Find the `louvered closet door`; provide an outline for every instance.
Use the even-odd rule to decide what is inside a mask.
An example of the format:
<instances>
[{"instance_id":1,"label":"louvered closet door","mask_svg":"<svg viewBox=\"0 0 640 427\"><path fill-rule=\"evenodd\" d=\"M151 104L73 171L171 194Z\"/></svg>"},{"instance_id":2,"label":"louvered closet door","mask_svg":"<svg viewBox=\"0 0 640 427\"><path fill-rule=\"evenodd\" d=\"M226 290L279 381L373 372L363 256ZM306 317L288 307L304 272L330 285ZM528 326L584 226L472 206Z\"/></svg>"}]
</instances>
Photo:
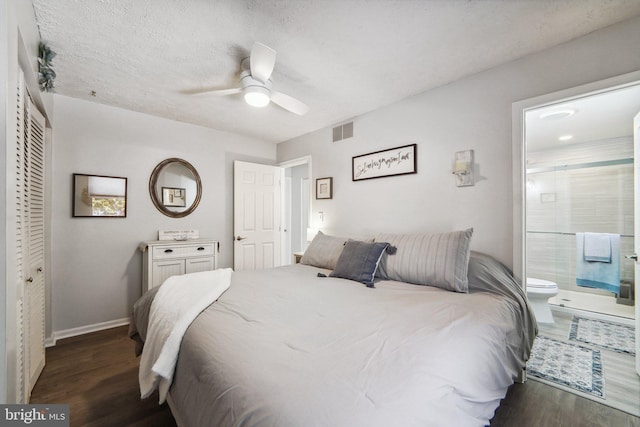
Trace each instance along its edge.
<instances>
[{"instance_id":1,"label":"louvered closet door","mask_svg":"<svg viewBox=\"0 0 640 427\"><path fill-rule=\"evenodd\" d=\"M45 119L30 101L28 102L25 117L25 123L28 127L28 137L25 141L24 147L25 157L25 193L27 197L28 213L28 263L25 298L27 304L27 333L28 345L26 349L26 360L28 368L29 394L44 367L45 357L44 337L45 333L45 301L44 256L45 241L44 224L44 189Z\"/></svg>"},{"instance_id":2,"label":"louvered closet door","mask_svg":"<svg viewBox=\"0 0 640 427\"><path fill-rule=\"evenodd\" d=\"M17 296L16 300L17 328L16 346L17 350L16 359L16 385L17 391L16 402L21 403L26 403L28 399L28 388L26 384L27 372L25 361L25 315L24 290L26 281L25 270L26 247L25 242L26 236L25 213L26 199L24 192L24 156L25 122L24 117L26 92L24 88L24 79L21 72L17 92L17 108L16 127L17 131L16 161L16 208L15 212L16 218L15 226L16 276L16 282Z\"/></svg>"},{"instance_id":3,"label":"louvered closet door","mask_svg":"<svg viewBox=\"0 0 640 427\"><path fill-rule=\"evenodd\" d=\"M44 193L45 119L30 101L21 75L18 91L17 139L16 164L16 274L18 284L17 305L18 345L17 370L18 402L28 402L31 391L44 366L45 289L44 272Z\"/></svg>"}]
</instances>

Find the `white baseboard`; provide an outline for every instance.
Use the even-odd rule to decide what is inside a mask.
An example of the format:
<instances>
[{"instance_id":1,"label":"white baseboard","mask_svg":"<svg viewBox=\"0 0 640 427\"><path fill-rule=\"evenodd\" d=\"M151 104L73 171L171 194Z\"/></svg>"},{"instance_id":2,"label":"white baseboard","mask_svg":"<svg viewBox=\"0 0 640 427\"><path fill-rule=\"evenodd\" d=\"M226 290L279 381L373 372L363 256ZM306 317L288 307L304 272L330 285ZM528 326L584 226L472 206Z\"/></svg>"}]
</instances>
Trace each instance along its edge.
<instances>
[{"instance_id":1,"label":"white baseboard","mask_svg":"<svg viewBox=\"0 0 640 427\"><path fill-rule=\"evenodd\" d=\"M126 318L118 319L110 321L89 325L53 332L51 337L47 337L45 340L45 347L52 347L56 345L57 340L63 339L86 334L112 328L128 325L131 319L128 317Z\"/></svg>"}]
</instances>

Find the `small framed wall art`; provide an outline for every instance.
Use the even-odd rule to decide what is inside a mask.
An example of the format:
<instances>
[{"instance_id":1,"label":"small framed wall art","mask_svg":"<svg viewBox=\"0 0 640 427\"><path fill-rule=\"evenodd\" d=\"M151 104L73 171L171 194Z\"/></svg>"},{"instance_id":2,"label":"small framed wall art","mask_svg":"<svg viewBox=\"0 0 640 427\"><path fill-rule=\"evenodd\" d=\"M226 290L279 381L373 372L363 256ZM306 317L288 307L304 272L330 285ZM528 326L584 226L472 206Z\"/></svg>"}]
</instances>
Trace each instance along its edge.
<instances>
[{"instance_id":1,"label":"small framed wall art","mask_svg":"<svg viewBox=\"0 0 640 427\"><path fill-rule=\"evenodd\" d=\"M332 199L332 177L322 178L316 179L316 199Z\"/></svg>"}]
</instances>

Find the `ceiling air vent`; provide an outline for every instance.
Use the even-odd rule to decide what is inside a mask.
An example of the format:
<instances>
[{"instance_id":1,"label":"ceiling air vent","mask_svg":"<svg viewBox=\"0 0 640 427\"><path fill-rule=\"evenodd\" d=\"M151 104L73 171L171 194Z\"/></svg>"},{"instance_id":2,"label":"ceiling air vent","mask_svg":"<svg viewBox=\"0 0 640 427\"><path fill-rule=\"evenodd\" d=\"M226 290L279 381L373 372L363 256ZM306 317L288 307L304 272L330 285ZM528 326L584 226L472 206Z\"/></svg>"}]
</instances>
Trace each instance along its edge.
<instances>
[{"instance_id":1,"label":"ceiling air vent","mask_svg":"<svg viewBox=\"0 0 640 427\"><path fill-rule=\"evenodd\" d=\"M353 122L349 122L342 125L337 126L333 128L333 142L337 142L344 139L353 138Z\"/></svg>"}]
</instances>

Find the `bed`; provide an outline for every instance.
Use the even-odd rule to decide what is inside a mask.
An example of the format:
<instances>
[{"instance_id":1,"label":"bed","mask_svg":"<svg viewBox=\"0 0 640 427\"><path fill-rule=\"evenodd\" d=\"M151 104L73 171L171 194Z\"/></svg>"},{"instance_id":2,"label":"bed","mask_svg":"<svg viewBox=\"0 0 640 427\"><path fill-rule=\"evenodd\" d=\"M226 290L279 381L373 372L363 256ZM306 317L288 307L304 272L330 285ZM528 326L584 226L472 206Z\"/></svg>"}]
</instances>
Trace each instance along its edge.
<instances>
[{"instance_id":1,"label":"bed","mask_svg":"<svg viewBox=\"0 0 640 427\"><path fill-rule=\"evenodd\" d=\"M521 286L508 269L490 256L469 251L470 231L462 231L455 235L380 235L366 245L385 244L375 263L368 281L340 277L341 258L353 241L324 236L323 245L313 242L303 257L303 263L266 270L233 272L228 289L194 318L182 337L168 396L170 406L179 426L414 426L487 426L508 388L522 373L538 329ZM163 285L144 294L135 306L130 336L142 344L148 338L150 310ZM426 256L434 261L429 265L416 268L416 259ZM363 263L347 256L349 268ZM423 280L437 282L436 286L416 282Z\"/></svg>"}]
</instances>

